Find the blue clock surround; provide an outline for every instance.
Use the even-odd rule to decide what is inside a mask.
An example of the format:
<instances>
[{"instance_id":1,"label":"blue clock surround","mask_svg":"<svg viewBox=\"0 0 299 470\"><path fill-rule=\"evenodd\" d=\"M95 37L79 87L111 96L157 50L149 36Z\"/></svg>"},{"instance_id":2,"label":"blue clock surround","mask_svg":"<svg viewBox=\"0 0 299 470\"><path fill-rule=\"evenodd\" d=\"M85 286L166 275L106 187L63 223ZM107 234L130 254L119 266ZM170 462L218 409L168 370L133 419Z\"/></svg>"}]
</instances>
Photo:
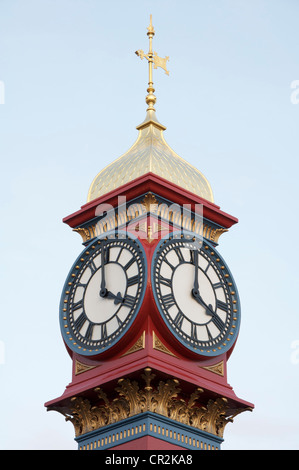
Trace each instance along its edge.
<instances>
[{"instance_id":1,"label":"blue clock surround","mask_svg":"<svg viewBox=\"0 0 299 470\"><path fill-rule=\"evenodd\" d=\"M62 336L67 347L71 350L83 356L91 357L95 357L108 350L121 340L121 339L128 331L137 316L143 301L147 283L147 260L144 248L137 237L125 231L118 230L116 231L107 232L100 237L94 238L88 246L82 251L73 264L66 279L62 292L59 309L60 315L60 328ZM119 334L104 347L92 349L83 346L72 339L72 335L68 328L68 324L66 307L70 290L70 286L69 283L72 282L76 273L86 262L82 260L86 252L90 252L96 245L104 240L124 240L132 242L135 244L142 260L143 268L143 278L138 301L138 305L132 316L130 318L122 332Z\"/></svg>"},{"instance_id":2,"label":"blue clock surround","mask_svg":"<svg viewBox=\"0 0 299 470\"><path fill-rule=\"evenodd\" d=\"M151 281L154 298L160 314L166 325L177 340L191 351L201 356L210 357L215 357L227 352L233 347L238 336L241 318L241 309L238 291L233 277L230 270L220 254L211 243L195 234L184 230L183 233L180 231L167 235L160 240L155 249L152 260L151 271ZM225 340L220 346L208 348L202 348L196 345L191 345L188 341L184 340L184 335L179 335L170 324L160 304L159 298L155 286L155 269L156 265L155 260L161 249L164 246L169 242L173 242L173 240L182 241L193 242L205 249L210 250L214 255L215 259L219 259L219 265L221 264L223 274L225 278L228 287L233 293L233 300L235 308L233 314L233 318L231 326Z\"/></svg>"}]
</instances>

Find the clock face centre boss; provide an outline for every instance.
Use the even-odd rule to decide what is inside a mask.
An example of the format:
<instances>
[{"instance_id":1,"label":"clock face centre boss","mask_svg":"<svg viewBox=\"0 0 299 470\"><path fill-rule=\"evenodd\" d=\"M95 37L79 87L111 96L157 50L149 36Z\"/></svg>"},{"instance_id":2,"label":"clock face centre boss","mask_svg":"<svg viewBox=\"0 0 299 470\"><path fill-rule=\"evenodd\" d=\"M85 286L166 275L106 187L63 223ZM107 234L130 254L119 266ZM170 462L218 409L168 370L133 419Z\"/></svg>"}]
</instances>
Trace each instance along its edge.
<instances>
[{"instance_id":1,"label":"clock face centre boss","mask_svg":"<svg viewBox=\"0 0 299 470\"><path fill-rule=\"evenodd\" d=\"M202 356L216 356L227 351L233 346L238 334L240 319L240 305L236 286L228 267L213 246L206 242L195 238L193 234L174 234L161 240L155 248L151 263L151 285L155 301L160 315L169 331L183 346ZM147 263L146 254L139 239L128 238L126 232L119 232L94 241L83 251L74 264L66 281L62 294L60 312L60 322L63 338L70 349L82 355L92 356L97 355L113 346L130 328L136 317L143 302L147 280Z\"/></svg>"}]
</instances>

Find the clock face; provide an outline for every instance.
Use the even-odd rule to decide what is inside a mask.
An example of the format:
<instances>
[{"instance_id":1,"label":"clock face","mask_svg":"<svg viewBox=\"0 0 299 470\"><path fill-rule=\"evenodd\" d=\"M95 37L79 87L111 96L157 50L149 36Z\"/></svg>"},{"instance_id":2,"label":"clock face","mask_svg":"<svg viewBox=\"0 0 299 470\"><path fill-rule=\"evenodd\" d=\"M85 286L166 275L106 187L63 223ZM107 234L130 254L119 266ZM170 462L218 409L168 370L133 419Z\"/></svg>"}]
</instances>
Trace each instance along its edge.
<instances>
[{"instance_id":1,"label":"clock face","mask_svg":"<svg viewBox=\"0 0 299 470\"><path fill-rule=\"evenodd\" d=\"M161 241L158 245L153 259L152 274L152 282L155 299L164 320L175 336L188 348L204 356L215 356L224 352L231 348L237 336L240 318L240 306L236 286L229 270L223 260L213 247L204 241L200 243L190 236L190 238L175 238Z\"/></svg>"},{"instance_id":2,"label":"clock face","mask_svg":"<svg viewBox=\"0 0 299 470\"><path fill-rule=\"evenodd\" d=\"M116 237L96 240L83 251L73 266L66 281L61 300L60 316L61 331L67 345L74 351L80 354L89 356L99 354L116 343L127 330L137 314L143 298L146 282L146 258L141 244L136 240L126 238L124 234L119 233Z\"/></svg>"}]
</instances>

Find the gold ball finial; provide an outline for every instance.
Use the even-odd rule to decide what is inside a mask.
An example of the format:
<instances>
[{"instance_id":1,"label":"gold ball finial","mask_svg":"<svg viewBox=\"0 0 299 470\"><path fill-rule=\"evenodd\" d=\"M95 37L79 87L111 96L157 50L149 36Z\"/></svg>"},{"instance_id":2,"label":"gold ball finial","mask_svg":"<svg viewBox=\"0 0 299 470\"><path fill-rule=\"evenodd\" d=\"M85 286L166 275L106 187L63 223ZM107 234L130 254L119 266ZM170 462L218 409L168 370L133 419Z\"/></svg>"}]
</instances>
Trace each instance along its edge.
<instances>
[{"instance_id":1,"label":"gold ball finial","mask_svg":"<svg viewBox=\"0 0 299 470\"><path fill-rule=\"evenodd\" d=\"M145 100L148 106L147 112L148 110L152 110L155 111L154 106L156 102L156 96L153 94L155 90L154 88L150 86L147 90L148 94Z\"/></svg>"},{"instance_id":2,"label":"gold ball finial","mask_svg":"<svg viewBox=\"0 0 299 470\"><path fill-rule=\"evenodd\" d=\"M148 31L147 35L149 36L152 36L152 38L155 34L154 28L152 24L152 15L150 15L150 24L148 28L147 27Z\"/></svg>"}]
</instances>

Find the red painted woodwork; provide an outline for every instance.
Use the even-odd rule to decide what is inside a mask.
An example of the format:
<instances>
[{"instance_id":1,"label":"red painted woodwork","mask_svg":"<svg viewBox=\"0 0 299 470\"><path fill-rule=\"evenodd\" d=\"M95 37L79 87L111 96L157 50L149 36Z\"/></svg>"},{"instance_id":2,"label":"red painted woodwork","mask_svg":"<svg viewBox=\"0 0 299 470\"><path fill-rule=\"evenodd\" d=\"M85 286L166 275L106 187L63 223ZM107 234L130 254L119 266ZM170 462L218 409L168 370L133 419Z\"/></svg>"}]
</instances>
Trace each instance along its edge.
<instances>
[{"instance_id":1,"label":"red painted woodwork","mask_svg":"<svg viewBox=\"0 0 299 470\"><path fill-rule=\"evenodd\" d=\"M138 178L133 181L122 186L82 206L80 210L64 218L63 221L73 228L90 220L96 216L96 210L99 204L108 204L116 208L120 200L118 200L119 196L125 196L127 202L147 192L152 192L181 205L186 204L190 204L192 209L197 204L203 204L203 216L208 219L226 228L230 228L234 224L238 222L238 219L220 210L219 206L196 195L152 173L149 173Z\"/></svg>"},{"instance_id":2,"label":"red painted woodwork","mask_svg":"<svg viewBox=\"0 0 299 470\"><path fill-rule=\"evenodd\" d=\"M85 393L89 393L98 386L109 383L115 383L120 378L133 375L147 367L151 367L156 372L160 373L161 377L172 376L185 383L184 387L189 389L191 394L195 387L200 387L209 390L210 395L215 397L220 395L227 398L236 405L241 403L243 407L251 406L247 402L238 399L231 386L227 383L226 364L230 351L214 358L206 358L191 351L182 345L172 334L163 321L160 315L154 299L151 283L151 261L156 246L159 240L155 240L150 243L146 240L141 240L146 254L148 265L148 273L147 288L142 306L131 328L116 345L96 357L83 357L69 350L69 353L73 360L73 368L72 381L66 388L65 392L58 400L65 400L75 395L81 395ZM205 368L216 364L223 360L224 371L223 376L210 371ZM144 348L126 355L142 335L144 335ZM82 373L76 375L76 361L93 368ZM159 339L168 352L164 352L154 347L153 340L154 335ZM56 399L48 404L54 404Z\"/></svg>"},{"instance_id":3,"label":"red painted woodwork","mask_svg":"<svg viewBox=\"0 0 299 470\"><path fill-rule=\"evenodd\" d=\"M172 334L163 321L154 300L151 283L151 261L156 246L159 240L148 241L145 237L141 239L147 258L148 270L147 287L143 303L137 316L129 331L121 338L117 344L96 357L90 357L80 356L68 349L73 362L72 381L66 388L62 396L48 402L45 406L50 407L57 404L61 406L74 396L89 396L96 387L104 385L112 390L116 385L118 379L125 377L133 378L141 373L147 367L152 368L153 372L163 380L173 376L180 381L180 386L184 392L193 392L197 386L203 388L206 399L221 397L227 398L232 408L252 407L253 405L237 397L231 386L227 383L226 364L233 347L229 352L213 358L208 358L199 356L182 345ZM74 228L93 219L99 204L109 204L116 208L120 196L125 196L127 203L148 192L152 192L172 202L180 205L189 204L194 211L195 204L203 204L203 217L227 229L239 221L236 218L220 210L220 207L173 184L151 173L149 173L97 199L82 206L80 210L63 219L70 227ZM152 450L163 449L183 449L173 444L168 444L153 437L148 436L117 446L111 449L148 449ZM218 363L223 360L223 375L205 369ZM128 354L130 350L144 334L144 347ZM76 374L76 361L91 369ZM153 341L154 334L164 346L164 351L158 348ZM161 231L160 237L164 235Z\"/></svg>"}]
</instances>

